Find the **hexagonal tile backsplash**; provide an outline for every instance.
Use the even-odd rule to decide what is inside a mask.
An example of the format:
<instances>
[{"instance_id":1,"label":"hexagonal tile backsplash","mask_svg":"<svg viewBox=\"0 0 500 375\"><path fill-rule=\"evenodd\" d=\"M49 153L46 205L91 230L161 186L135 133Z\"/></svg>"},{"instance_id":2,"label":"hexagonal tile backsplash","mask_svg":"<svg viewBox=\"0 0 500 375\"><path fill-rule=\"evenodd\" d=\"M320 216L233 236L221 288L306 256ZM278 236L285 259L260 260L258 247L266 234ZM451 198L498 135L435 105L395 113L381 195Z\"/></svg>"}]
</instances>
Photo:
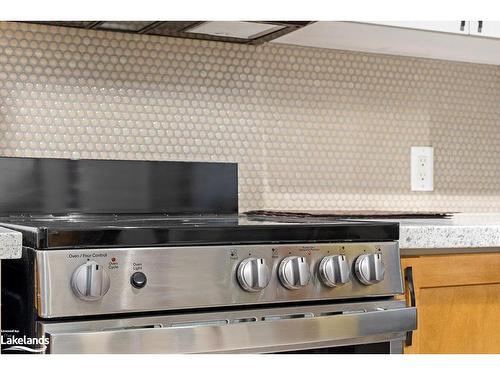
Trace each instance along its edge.
<instances>
[{"instance_id":1,"label":"hexagonal tile backsplash","mask_svg":"<svg viewBox=\"0 0 500 375\"><path fill-rule=\"evenodd\" d=\"M2 22L0 26L0 154L7 156L165 160L233 161L240 164L240 209L343 209L500 211L500 67L269 44L254 46ZM410 192L409 158L411 145L431 145L435 147L435 191L430 193Z\"/></svg>"}]
</instances>

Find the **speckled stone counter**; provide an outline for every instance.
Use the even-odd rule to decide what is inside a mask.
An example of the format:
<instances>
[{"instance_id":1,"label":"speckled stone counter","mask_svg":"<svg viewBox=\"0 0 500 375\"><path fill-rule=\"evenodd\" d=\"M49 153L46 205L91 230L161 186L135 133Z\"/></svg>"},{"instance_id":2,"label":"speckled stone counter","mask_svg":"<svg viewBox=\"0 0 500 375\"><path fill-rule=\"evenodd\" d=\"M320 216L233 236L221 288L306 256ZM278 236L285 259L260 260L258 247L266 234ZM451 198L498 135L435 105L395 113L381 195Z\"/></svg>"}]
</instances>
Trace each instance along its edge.
<instances>
[{"instance_id":1,"label":"speckled stone counter","mask_svg":"<svg viewBox=\"0 0 500 375\"><path fill-rule=\"evenodd\" d=\"M477 252L483 252L500 251L500 214L456 214L452 218L446 219L405 219L397 220L400 224L400 246L402 255Z\"/></svg>"},{"instance_id":2,"label":"speckled stone counter","mask_svg":"<svg viewBox=\"0 0 500 375\"><path fill-rule=\"evenodd\" d=\"M2 260L20 258L22 253L22 234L2 227L0 227L0 263ZM1 272L0 275L1 278ZM1 300L0 303L1 306ZM0 317L1 320L1 314Z\"/></svg>"},{"instance_id":3,"label":"speckled stone counter","mask_svg":"<svg viewBox=\"0 0 500 375\"><path fill-rule=\"evenodd\" d=\"M1 227L0 228L0 259L11 259L20 258L22 249L22 237L21 233L17 232Z\"/></svg>"}]
</instances>

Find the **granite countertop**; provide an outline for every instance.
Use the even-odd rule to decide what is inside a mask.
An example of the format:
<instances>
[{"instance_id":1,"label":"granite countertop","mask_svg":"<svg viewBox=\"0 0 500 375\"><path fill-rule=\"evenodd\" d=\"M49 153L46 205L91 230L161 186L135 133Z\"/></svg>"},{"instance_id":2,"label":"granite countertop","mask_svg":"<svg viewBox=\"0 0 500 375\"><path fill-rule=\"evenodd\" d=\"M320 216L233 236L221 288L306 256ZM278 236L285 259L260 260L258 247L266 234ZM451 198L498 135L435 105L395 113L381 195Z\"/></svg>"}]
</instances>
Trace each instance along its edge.
<instances>
[{"instance_id":1,"label":"granite countertop","mask_svg":"<svg viewBox=\"0 0 500 375\"><path fill-rule=\"evenodd\" d=\"M0 227L0 259L11 259L20 258L22 250L22 234L6 228Z\"/></svg>"},{"instance_id":2,"label":"granite countertop","mask_svg":"<svg viewBox=\"0 0 500 375\"><path fill-rule=\"evenodd\" d=\"M451 218L435 219L412 219L388 220L400 222L400 246L402 255L413 255L429 253L471 252L494 251L500 251L500 214L455 214Z\"/></svg>"}]
</instances>

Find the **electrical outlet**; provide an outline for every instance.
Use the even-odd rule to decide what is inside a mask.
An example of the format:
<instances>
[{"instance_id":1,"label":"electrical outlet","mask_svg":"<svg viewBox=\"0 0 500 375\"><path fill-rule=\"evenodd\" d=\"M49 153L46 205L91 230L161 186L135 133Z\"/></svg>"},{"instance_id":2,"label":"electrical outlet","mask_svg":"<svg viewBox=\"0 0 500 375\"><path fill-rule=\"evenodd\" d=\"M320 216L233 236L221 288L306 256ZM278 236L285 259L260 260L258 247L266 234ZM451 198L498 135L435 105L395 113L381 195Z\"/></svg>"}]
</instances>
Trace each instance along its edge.
<instances>
[{"instance_id":1,"label":"electrical outlet","mask_svg":"<svg viewBox=\"0 0 500 375\"><path fill-rule=\"evenodd\" d=\"M433 191L433 162L434 156L433 147L411 147L411 191Z\"/></svg>"}]
</instances>

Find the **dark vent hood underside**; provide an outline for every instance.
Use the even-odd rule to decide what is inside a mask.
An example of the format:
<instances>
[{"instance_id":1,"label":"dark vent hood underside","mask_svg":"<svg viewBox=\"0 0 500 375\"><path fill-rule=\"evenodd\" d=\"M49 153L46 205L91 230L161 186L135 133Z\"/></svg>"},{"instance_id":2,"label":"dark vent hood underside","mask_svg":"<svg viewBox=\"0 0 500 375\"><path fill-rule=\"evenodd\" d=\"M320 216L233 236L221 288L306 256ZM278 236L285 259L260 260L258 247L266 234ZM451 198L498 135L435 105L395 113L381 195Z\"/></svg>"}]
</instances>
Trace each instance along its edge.
<instances>
[{"instance_id":1,"label":"dark vent hood underside","mask_svg":"<svg viewBox=\"0 0 500 375\"><path fill-rule=\"evenodd\" d=\"M34 23L57 26L82 28L86 29L99 30L151 35L198 39L256 45L264 43L299 29L311 23L310 21L210 21L203 22L201 21L36 21L29 22ZM222 32L217 31L213 34L209 34L210 30L217 29L222 29ZM245 36L240 36L244 33L242 29L249 30L249 34ZM228 26L228 33L223 30L225 25ZM256 29L256 33L251 33L252 27ZM236 36L232 36L232 31Z\"/></svg>"}]
</instances>

